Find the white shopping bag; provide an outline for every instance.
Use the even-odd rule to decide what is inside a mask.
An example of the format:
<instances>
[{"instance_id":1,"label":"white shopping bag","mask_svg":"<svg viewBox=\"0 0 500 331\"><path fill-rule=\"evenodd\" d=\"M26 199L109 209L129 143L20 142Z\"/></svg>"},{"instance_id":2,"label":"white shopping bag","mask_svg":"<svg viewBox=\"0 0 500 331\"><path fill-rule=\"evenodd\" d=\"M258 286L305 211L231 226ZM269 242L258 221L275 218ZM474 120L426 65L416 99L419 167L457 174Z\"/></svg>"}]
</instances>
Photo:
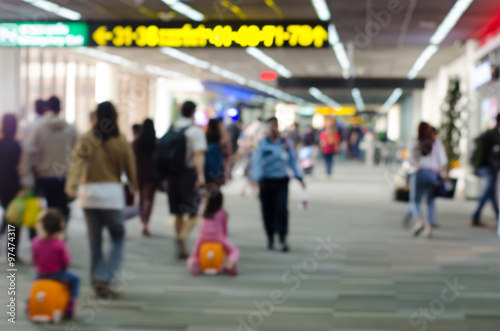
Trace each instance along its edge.
<instances>
[{"instance_id":1,"label":"white shopping bag","mask_svg":"<svg viewBox=\"0 0 500 331\"><path fill-rule=\"evenodd\" d=\"M307 210L309 206L309 197L308 192L304 189L303 191L302 189L299 205L299 209L302 210Z\"/></svg>"}]
</instances>

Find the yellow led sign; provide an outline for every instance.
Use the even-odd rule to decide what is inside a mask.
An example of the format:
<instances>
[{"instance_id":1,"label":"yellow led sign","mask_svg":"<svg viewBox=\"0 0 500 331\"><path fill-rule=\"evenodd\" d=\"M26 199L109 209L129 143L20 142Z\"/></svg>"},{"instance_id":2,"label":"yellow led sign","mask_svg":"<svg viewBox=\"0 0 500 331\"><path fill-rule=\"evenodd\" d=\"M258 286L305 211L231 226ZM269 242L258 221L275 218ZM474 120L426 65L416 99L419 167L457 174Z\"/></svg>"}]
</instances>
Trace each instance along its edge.
<instances>
[{"instance_id":1,"label":"yellow led sign","mask_svg":"<svg viewBox=\"0 0 500 331\"><path fill-rule=\"evenodd\" d=\"M316 111L317 114L321 114L327 116L351 116L356 114L356 109L355 109L351 107L344 107L336 109L337 108L327 107L323 107L321 108L317 108Z\"/></svg>"},{"instance_id":2,"label":"yellow led sign","mask_svg":"<svg viewBox=\"0 0 500 331\"><path fill-rule=\"evenodd\" d=\"M91 27L91 45L100 46L131 47L247 47L251 46L276 47L314 47L319 48L328 45L328 33L326 28L322 25L293 24L287 25L243 25L239 26L225 25L217 25L209 28L203 24L194 27L190 24L185 24L181 27L171 28L154 25L113 25L104 24Z\"/></svg>"}]
</instances>

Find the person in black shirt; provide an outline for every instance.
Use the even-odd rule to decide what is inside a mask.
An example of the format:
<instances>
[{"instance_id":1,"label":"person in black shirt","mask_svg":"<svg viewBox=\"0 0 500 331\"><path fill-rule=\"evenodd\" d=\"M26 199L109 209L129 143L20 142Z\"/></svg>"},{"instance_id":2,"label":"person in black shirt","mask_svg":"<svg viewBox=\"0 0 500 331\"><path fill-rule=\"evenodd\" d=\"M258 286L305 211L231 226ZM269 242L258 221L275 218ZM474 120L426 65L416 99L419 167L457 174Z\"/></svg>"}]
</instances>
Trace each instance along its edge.
<instances>
[{"instance_id":1,"label":"person in black shirt","mask_svg":"<svg viewBox=\"0 0 500 331\"><path fill-rule=\"evenodd\" d=\"M498 202L496 197L497 187L498 172L500 169L498 167L498 155L500 155L500 113L497 117L497 123L495 128L486 132L477 139L481 141L481 151L479 156L475 165L476 169L476 174L485 179L486 179L486 186L481 194L477 208L472 216L471 225L474 227L484 227L487 225L481 221L480 217L482 209L488 200L492 202L495 213L498 221L499 215L499 209Z\"/></svg>"},{"instance_id":2,"label":"person in black shirt","mask_svg":"<svg viewBox=\"0 0 500 331\"><path fill-rule=\"evenodd\" d=\"M7 222L5 218L5 212L8 206L15 197L20 189L20 183L18 171L18 167L21 156L21 146L19 142L15 140L15 137L17 129L17 119L15 115L11 114L7 114L3 116L2 123L2 137L0 140L0 203L4 210L4 215L0 231L3 237L7 228ZM17 243L19 238L19 228L16 228L16 233L14 247L18 247ZM16 255L15 250L12 254Z\"/></svg>"}]
</instances>

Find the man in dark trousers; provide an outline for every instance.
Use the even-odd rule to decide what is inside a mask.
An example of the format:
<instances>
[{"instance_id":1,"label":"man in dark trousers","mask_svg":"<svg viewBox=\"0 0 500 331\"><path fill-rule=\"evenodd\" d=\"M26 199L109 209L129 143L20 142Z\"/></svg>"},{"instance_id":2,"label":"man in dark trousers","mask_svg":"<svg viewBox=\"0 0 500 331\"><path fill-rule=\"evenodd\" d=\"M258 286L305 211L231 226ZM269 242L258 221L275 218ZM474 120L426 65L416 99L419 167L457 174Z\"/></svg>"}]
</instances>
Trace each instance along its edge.
<instances>
[{"instance_id":1,"label":"man in dark trousers","mask_svg":"<svg viewBox=\"0 0 500 331\"><path fill-rule=\"evenodd\" d=\"M278 129L278 120L274 117L268 120L268 134L266 138L259 142L258 146L253 155L252 162L253 180L260 184L260 199L264 225L268 241L268 250L274 249L274 238L275 234L279 234L280 250L287 253L289 249L286 240L288 229L288 191L289 177L287 171L288 167L292 169L295 176L301 183L305 189L305 184L302 178L302 174L298 167L294 146L291 140L282 138Z\"/></svg>"},{"instance_id":2,"label":"man in dark trousers","mask_svg":"<svg viewBox=\"0 0 500 331\"><path fill-rule=\"evenodd\" d=\"M476 174L485 179L486 185L479 199L478 205L472 217L471 225L475 227L486 227L485 223L481 221L480 216L483 208L487 201L491 201L498 221L499 213L499 209L498 202L496 197L497 189L498 172L500 169L500 114L498 114L495 128L489 130L480 136L477 140L478 148L474 163L476 170Z\"/></svg>"}]
</instances>

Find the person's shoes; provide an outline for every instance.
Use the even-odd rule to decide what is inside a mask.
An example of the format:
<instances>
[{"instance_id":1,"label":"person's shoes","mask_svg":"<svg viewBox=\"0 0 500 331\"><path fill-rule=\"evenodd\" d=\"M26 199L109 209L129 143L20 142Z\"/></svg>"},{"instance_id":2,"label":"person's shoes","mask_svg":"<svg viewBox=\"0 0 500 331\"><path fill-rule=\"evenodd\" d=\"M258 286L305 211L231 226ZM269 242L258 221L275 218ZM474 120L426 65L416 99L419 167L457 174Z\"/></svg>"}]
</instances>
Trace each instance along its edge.
<instances>
[{"instance_id":1,"label":"person's shoes","mask_svg":"<svg viewBox=\"0 0 500 331\"><path fill-rule=\"evenodd\" d=\"M410 227L410 224L412 220L412 216L410 215L406 215L403 220L402 223L404 228L407 229Z\"/></svg>"},{"instance_id":2,"label":"person's shoes","mask_svg":"<svg viewBox=\"0 0 500 331\"><path fill-rule=\"evenodd\" d=\"M432 229L438 229L442 227L438 224L436 223L435 223L433 224L431 224Z\"/></svg>"},{"instance_id":3,"label":"person's shoes","mask_svg":"<svg viewBox=\"0 0 500 331\"><path fill-rule=\"evenodd\" d=\"M267 249L268 250L274 250L274 243L272 242L268 242Z\"/></svg>"},{"instance_id":4,"label":"person's shoes","mask_svg":"<svg viewBox=\"0 0 500 331\"><path fill-rule=\"evenodd\" d=\"M64 320L69 320L73 318L76 306L76 302L74 299L70 299L68 306L63 317Z\"/></svg>"},{"instance_id":5,"label":"person's shoes","mask_svg":"<svg viewBox=\"0 0 500 331\"><path fill-rule=\"evenodd\" d=\"M113 291L110 287L110 284L96 279L92 280L92 285L94 289L95 295L98 298L107 299L111 299L117 297L117 293Z\"/></svg>"},{"instance_id":6,"label":"person's shoes","mask_svg":"<svg viewBox=\"0 0 500 331\"><path fill-rule=\"evenodd\" d=\"M474 220L471 222L471 226L474 227L478 227L483 228L487 227L487 224L479 220L480 221L474 221Z\"/></svg>"},{"instance_id":7,"label":"person's shoes","mask_svg":"<svg viewBox=\"0 0 500 331\"><path fill-rule=\"evenodd\" d=\"M177 244L177 256L178 260L184 260L188 258L188 256L187 251L185 245L185 241L182 239L178 239L176 240Z\"/></svg>"},{"instance_id":8,"label":"person's shoes","mask_svg":"<svg viewBox=\"0 0 500 331\"><path fill-rule=\"evenodd\" d=\"M142 232L143 236L147 237L151 237L152 236L148 228L143 228Z\"/></svg>"},{"instance_id":9,"label":"person's shoes","mask_svg":"<svg viewBox=\"0 0 500 331\"><path fill-rule=\"evenodd\" d=\"M432 232L433 226L429 225L428 225L426 226L425 227L424 236L427 238L431 238L432 234Z\"/></svg>"},{"instance_id":10,"label":"person's shoes","mask_svg":"<svg viewBox=\"0 0 500 331\"><path fill-rule=\"evenodd\" d=\"M280 246L280 251L285 253L288 252L289 252L289 248L287 244L285 243L281 243Z\"/></svg>"},{"instance_id":11,"label":"person's shoes","mask_svg":"<svg viewBox=\"0 0 500 331\"><path fill-rule=\"evenodd\" d=\"M416 237L424 230L425 226L423 222L424 221L418 221L415 225L412 231L414 236Z\"/></svg>"},{"instance_id":12,"label":"person's shoes","mask_svg":"<svg viewBox=\"0 0 500 331\"><path fill-rule=\"evenodd\" d=\"M224 267L223 272L228 275L233 276L237 276L238 272L237 273L237 268L238 267L234 266L230 268L226 267Z\"/></svg>"}]
</instances>

